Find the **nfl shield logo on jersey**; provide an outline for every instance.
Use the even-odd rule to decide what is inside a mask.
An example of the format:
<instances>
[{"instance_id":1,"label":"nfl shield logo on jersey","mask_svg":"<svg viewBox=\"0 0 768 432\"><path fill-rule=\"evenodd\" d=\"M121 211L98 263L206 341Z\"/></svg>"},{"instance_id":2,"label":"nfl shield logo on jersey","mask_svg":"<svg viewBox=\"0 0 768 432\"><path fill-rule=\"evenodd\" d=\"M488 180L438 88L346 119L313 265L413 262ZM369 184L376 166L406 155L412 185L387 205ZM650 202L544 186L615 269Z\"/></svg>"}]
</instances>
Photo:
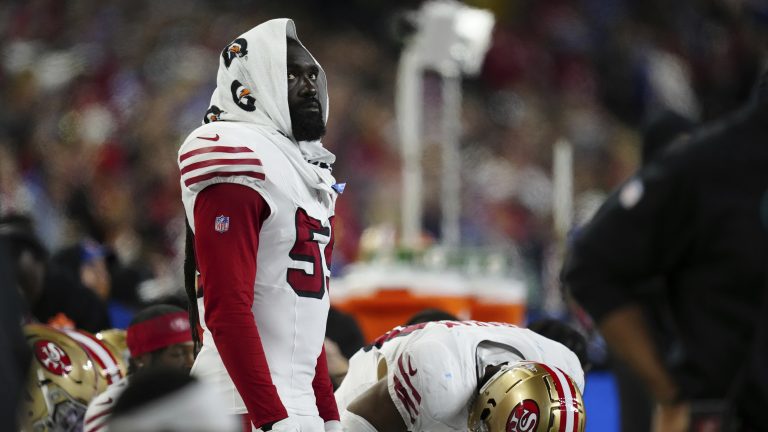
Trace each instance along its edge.
<instances>
[{"instance_id":1,"label":"nfl shield logo on jersey","mask_svg":"<svg viewBox=\"0 0 768 432\"><path fill-rule=\"evenodd\" d=\"M229 217L222 215L215 217L215 231L222 233L226 232L229 228Z\"/></svg>"}]
</instances>

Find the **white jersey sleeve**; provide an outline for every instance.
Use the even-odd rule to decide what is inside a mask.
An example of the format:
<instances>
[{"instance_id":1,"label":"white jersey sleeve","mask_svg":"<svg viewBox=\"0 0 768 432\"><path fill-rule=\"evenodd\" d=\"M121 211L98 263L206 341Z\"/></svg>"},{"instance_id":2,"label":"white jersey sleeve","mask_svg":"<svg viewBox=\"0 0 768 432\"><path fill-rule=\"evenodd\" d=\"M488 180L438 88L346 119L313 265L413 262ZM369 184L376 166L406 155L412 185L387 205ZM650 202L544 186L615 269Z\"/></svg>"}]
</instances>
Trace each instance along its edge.
<instances>
[{"instance_id":1,"label":"white jersey sleeve","mask_svg":"<svg viewBox=\"0 0 768 432\"><path fill-rule=\"evenodd\" d=\"M181 176L180 181L184 206L190 225L194 229L194 205L197 194L208 186L220 183L231 183L244 185L259 192L270 207L274 209L274 203L264 185L266 177L265 163L269 156L265 154L267 150L259 144L259 136L222 121L202 126L190 134L180 148L178 154L178 164Z\"/></svg>"},{"instance_id":2,"label":"white jersey sleeve","mask_svg":"<svg viewBox=\"0 0 768 432\"><path fill-rule=\"evenodd\" d=\"M409 431L465 431L467 418L464 414L467 403L473 396L477 383L474 369L464 364L456 354L454 347L446 345L444 340L423 338L416 343L410 344L397 356L396 360L388 365L388 391L406 426Z\"/></svg>"},{"instance_id":3,"label":"white jersey sleeve","mask_svg":"<svg viewBox=\"0 0 768 432\"><path fill-rule=\"evenodd\" d=\"M126 388L129 380L125 378L110 386L103 392L91 401L87 408L83 424L83 432L91 432L104 431L113 409L116 401Z\"/></svg>"},{"instance_id":4,"label":"white jersey sleeve","mask_svg":"<svg viewBox=\"0 0 768 432\"><path fill-rule=\"evenodd\" d=\"M372 386L378 382L380 378L377 374L378 367L381 356L375 346L368 349L364 348L357 351L349 360L348 371L341 384L334 394L339 412L343 412L351 403Z\"/></svg>"}]
</instances>

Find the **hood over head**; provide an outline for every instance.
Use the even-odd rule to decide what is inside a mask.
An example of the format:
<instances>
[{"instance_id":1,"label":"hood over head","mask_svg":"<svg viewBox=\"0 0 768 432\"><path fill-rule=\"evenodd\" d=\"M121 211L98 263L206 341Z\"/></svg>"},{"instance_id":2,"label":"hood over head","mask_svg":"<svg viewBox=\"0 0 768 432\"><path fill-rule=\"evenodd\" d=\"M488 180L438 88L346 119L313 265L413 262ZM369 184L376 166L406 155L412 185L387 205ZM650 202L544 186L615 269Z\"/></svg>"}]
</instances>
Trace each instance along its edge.
<instances>
[{"instance_id":1,"label":"hood over head","mask_svg":"<svg viewBox=\"0 0 768 432\"><path fill-rule=\"evenodd\" d=\"M203 122L207 123L218 120L247 122L275 129L293 140L292 126L288 103L287 60L287 37L301 43L297 36L295 25L291 19L282 18L266 21L241 35L224 48L220 55L216 89L213 93L211 103ZM316 59L312 57L319 69L317 85L318 96L325 123L328 117L328 98L326 74Z\"/></svg>"},{"instance_id":2,"label":"hood over head","mask_svg":"<svg viewBox=\"0 0 768 432\"><path fill-rule=\"evenodd\" d=\"M303 47L297 36L295 25L291 19L282 18L270 20L259 25L241 35L225 47L220 56L216 88L211 98L211 104L204 118L203 124L218 121L241 122L257 126L265 132L265 136L279 149L296 169L307 186L320 192L324 203L329 206L333 204L335 178L329 173L336 156L323 147L319 140L298 142L294 139L288 99L287 58L287 37L295 40ZM326 74L316 59L312 57L319 70L317 81L318 98L325 123L328 117L328 95Z\"/></svg>"}]
</instances>

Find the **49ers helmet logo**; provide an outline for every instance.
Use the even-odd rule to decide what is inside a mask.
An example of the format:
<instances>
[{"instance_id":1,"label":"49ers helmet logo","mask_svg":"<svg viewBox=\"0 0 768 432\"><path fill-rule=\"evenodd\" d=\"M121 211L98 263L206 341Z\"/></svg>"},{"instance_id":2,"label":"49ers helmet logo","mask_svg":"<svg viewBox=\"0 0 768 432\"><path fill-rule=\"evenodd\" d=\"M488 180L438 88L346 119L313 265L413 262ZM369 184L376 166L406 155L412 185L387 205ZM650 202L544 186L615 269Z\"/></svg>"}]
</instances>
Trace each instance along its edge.
<instances>
[{"instance_id":1,"label":"49ers helmet logo","mask_svg":"<svg viewBox=\"0 0 768 432\"><path fill-rule=\"evenodd\" d=\"M46 340L38 340L33 346L36 358L49 372L61 376L70 373L73 369L70 358L62 348L53 342Z\"/></svg>"},{"instance_id":2,"label":"49ers helmet logo","mask_svg":"<svg viewBox=\"0 0 768 432\"><path fill-rule=\"evenodd\" d=\"M539 408L536 402L530 399L526 399L519 403L513 408L507 421L506 430L508 432L530 432L535 431L540 417Z\"/></svg>"},{"instance_id":3,"label":"49ers helmet logo","mask_svg":"<svg viewBox=\"0 0 768 432\"><path fill-rule=\"evenodd\" d=\"M221 54L226 67L229 68L233 60L237 57L243 57L248 54L247 47L247 40L243 38L238 38L225 47Z\"/></svg>"}]
</instances>

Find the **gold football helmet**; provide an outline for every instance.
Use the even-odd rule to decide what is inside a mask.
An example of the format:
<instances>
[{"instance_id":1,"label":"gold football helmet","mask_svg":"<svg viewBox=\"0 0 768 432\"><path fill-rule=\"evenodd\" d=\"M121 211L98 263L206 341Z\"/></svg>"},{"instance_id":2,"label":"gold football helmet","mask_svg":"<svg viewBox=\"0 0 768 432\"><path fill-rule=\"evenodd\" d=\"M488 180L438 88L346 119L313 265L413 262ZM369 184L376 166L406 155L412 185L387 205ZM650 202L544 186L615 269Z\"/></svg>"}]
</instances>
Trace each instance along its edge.
<instances>
[{"instance_id":1,"label":"gold football helmet","mask_svg":"<svg viewBox=\"0 0 768 432\"><path fill-rule=\"evenodd\" d=\"M95 367L84 348L76 341L63 332L44 325L31 324L24 327L24 332L33 353L33 357L20 414L21 430L25 432L43 432L80 430L87 405L97 395L97 382L99 378Z\"/></svg>"},{"instance_id":2,"label":"gold football helmet","mask_svg":"<svg viewBox=\"0 0 768 432\"><path fill-rule=\"evenodd\" d=\"M122 366L128 365L130 358L130 352L127 345L126 336L126 330L115 328L98 332L95 336L106 345L118 360L122 360Z\"/></svg>"},{"instance_id":3,"label":"gold football helmet","mask_svg":"<svg viewBox=\"0 0 768 432\"><path fill-rule=\"evenodd\" d=\"M82 330L78 332L84 333L93 341L98 343L105 350L88 351L94 361L99 371L100 380L99 385L99 394L107 387L125 377L127 373L130 356L126 341L126 331L121 329L107 329L93 335Z\"/></svg>"},{"instance_id":4,"label":"gold football helmet","mask_svg":"<svg viewBox=\"0 0 768 432\"><path fill-rule=\"evenodd\" d=\"M573 380L559 369L535 362L519 362L509 366L504 366L485 383L480 390L470 409L468 424L470 431L497 432L557 432L563 430L570 432L585 432L586 416L582 395Z\"/></svg>"},{"instance_id":5,"label":"gold football helmet","mask_svg":"<svg viewBox=\"0 0 768 432\"><path fill-rule=\"evenodd\" d=\"M96 370L98 378L97 385L98 393L104 392L108 386L117 382L126 376L127 371L126 364L121 353L118 348L98 337L86 331L77 329L79 330L61 330L71 338L78 342L82 348L86 351Z\"/></svg>"}]
</instances>

